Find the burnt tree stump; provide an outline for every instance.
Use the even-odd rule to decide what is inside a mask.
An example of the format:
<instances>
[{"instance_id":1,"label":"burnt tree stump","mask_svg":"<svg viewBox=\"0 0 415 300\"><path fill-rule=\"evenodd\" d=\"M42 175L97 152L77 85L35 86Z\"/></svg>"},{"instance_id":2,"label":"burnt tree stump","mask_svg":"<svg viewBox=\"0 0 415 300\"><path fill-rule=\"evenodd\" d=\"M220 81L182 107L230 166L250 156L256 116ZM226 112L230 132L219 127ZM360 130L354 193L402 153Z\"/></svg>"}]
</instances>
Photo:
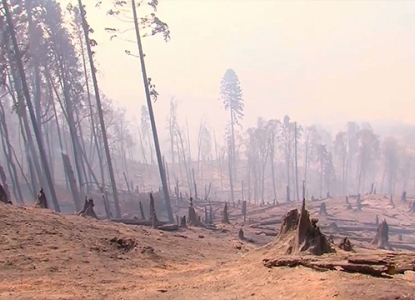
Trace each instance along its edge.
<instances>
[{"instance_id":1,"label":"burnt tree stump","mask_svg":"<svg viewBox=\"0 0 415 300\"><path fill-rule=\"evenodd\" d=\"M244 234L244 232L242 228L241 227L238 233L238 236L240 240L244 240L245 239Z\"/></svg>"},{"instance_id":2,"label":"burnt tree stump","mask_svg":"<svg viewBox=\"0 0 415 300\"><path fill-rule=\"evenodd\" d=\"M223 209L222 223L229 224L230 224L228 212L228 207L226 202L225 201L224 211Z\"/></svg>"},{"instance_id":3,"label":"burnt tree stump","mask_svg":"<svg viewBox=\"0 0 415 300\"><path fill-rule=\"evenodd\" d=\"M150 194L150 220L152 223L152 227L155 229L157 229L159 222L157 218L155 207L154 198L151 192Z\"/></svg>"},{"instance_id":4,"label":"burnt tree stump","mask_svg":"<svg viewBox=\"0 0 415 300\"><path fill-rule=\"evenodd\" d=\"M327 213L326 206L325 202L322 202L320 206L319 213L319 215L323 215L325 216L329 215Z\"/></svg>"},{"instance_id":5,"label":"burnt tree stump","mask_svg":"<svg viewBox=\"0 0 415 300\"><path fill-rule=\"evenodd\" d=\"M48 205L45 193L44 194L43 188L41 188L37 197L36 201L34 205L37 207L42 208L48 208Z\"/></svg>"},{"instance_id":6,"label":"burnt tree stump","mask_svg":"<svg viewBox=\"0 0 415 300\"><path fill-rule=\"evenodd\" d=\"M342 240L339 245L339 248L345 251L352 251L353 246L352 245L352 244L348 238L346 237L343 239Z\"/></svg>"},{"instance_id":7,"label":"burnt tree stump","mask_svg":"<svg viewBox=\"0 0 415 300\"><path fill-rule=\"evenodd\" d=\"M244 217L244 222L246 222L247 206L246 200L245 199L242 203L242 207L241 212Z\"/></svg>"},{"instance_id":8,"label":"burnt tree stump","mask_svg":"<svg viewBox=\"0 0 415 300\"><path fill-rule=\"evenodd\" d=\"M345 200L346 204L350 204L349 201L349 197L347 196L346 195Z\"/></svg>"},{"instance_id":9,"label":"burnt tree stump","mask_svg":"<svg viewBox=\"0 0 415 300\"><path fill-rule=\"evenodd\" d=\"M401 201L404 202L406 202L406 198L407 192L405 191L404 190L401 197Z\"/></svg>"},{"instance_id":10,"label":"burnt tree stump","mask_svg":"<svg viewBox=\"0 0 415 300\"><path fill-rule=\"evenodd\" d=\"M379 218L377 214L376 216L375 225L378 226L379 226Z\"/></svg>"},{"instance_id":11,"label":"burnt tree stump","mask_svg":"<svg viewBox=\"0 0 415 300\"><path fill-rule=\"evenodd\" d=\"M361 206L361 196L362 195L358 194L357 199L357 210L360 211L361 211L362 207Z\"/></svg>"},{"instance_id":12,"label":"burnt tree stump","mask_svg":"<svg viewBox=\"0 0 415 300\"><path fill-rule=\"evenodd\" d=\"M188 222L190 226L200 226L201 224L199 217L198 217L196 212L193 206L193 199L191 196L190 201L190 203L188 211Z\"/></svg>"},{"instance_id":13,"label":"burnt tree stump","mask_svg":"<svg viewBox=\"0 0 415 300\"><path fill-rule=\"evenodd\" d=\"M377 245L380 249L391 249L391 248L389 244L389 227L385 219L383 221L378 227L377 233L375 237L372 242L373 245Z\"/></svg>"},{"instance_id":14,"label":"burnt tree stump","mask_svg":"<svg viewBox=\"0 0 415 300\"><path fill-rule=\"evenodd\" d=\"M98 219L93 207L94 207L94 203L92 198L91 198L88 200L86 196L83 209L77 213L78 215L86 217L90 217L93 218Z\"/></svg>"},{"instance_id":15,"label":"burnt tree stump","mask_svg":"<svg viewBox=\"0 0 415 300\"><path fill-rule=\"evenodd\" d=\"M305 200L304 198L300 214L296 208L288 212L286 216L285 216L281 225L280 231L276 239L276 242L286 240L287 237L291 237L289 241L289 245L287 250L287 254L291 254L303 252L308 252L315 255L321 255L325 253L330 253L335 251L331 248L330 244L325 235L321 233L320 229L317 225L318 219L310 219L309 213L305 208Z\"/></svg>"},{"instance_id":16,"label":"burnt tree stump","mask_svg":"<svg viewBox=\"0 0 415 300\"><path fill-rule=\"evenodd\" d=\"M140 200L139 205L140 212L141 218L142 220L146 220L146 219L143 207L141 202Z\"/></svg>"},{"instance_id":17,"label":"burnt tree stump","mask_svg":"<svg viewBox=\"0 0 415 300\"><path fill-rule=\"evenodd\" d=\"M394 203L393 199L393 195L391 193L390 197L390 201L389 204L393 206L395 206Z\"/></svg>"},{"instance_id":18,"label":"burnt tree stump","mask_svg":"<svg viewBox=\"0 0 415 300\"><path fill-rule=\"evenodd\" d=\"M180 227L187 227L186 216L184 216L180 218Z\"/></svg>"},{"instance_id":19,"label":"burnt tree stump","mask_svg":"<svg viewBox=\"0 0 415 300\"><path fill-rule=\"evenodd\" d=\"M7 193L5 189L1 183L0 184L0 202L2 202L6 204L12 204L12 203L8 197Z\"/></svg>"}]
</instances>

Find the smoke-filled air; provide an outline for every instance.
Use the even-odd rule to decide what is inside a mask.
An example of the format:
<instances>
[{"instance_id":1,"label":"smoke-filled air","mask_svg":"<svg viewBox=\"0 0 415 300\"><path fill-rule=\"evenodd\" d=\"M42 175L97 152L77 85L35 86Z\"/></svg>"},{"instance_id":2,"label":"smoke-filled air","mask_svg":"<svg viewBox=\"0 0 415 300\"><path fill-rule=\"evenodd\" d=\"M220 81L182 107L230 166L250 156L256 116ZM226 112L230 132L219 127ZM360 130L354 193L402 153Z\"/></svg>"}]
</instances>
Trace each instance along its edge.
<instances>
[{"instance_id":1,"label":"smoke-filled air","mask_svg":"<svg viewBox=\"0 0 415 300\"><path fill-rule=\"evenodd\" d=\"M202 299L340 299L415 299L415 109L415 1L143 0L0 0L0 299Z\"/></svg>"}]
</instances>

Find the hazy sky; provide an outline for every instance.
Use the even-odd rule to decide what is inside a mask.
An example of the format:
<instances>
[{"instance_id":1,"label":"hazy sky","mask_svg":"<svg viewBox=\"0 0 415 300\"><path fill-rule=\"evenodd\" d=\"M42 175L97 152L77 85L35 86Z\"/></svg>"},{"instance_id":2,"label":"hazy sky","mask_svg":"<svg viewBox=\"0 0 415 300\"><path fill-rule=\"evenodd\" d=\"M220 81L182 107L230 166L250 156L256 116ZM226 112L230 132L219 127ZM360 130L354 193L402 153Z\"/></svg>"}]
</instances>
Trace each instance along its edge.
<instances>
[{"instance_id":1,"label":"hazy sky","mask_svg":"<svg viewBox=\"0 0 415 300\"><path fill-rule=\"evenodd\" d=\"M165 44L161 36L143 39L148 73L156 85L160 98L154 106L160 130L164 127L170 96L175 96L179 103L179 113L182 121L186 115L195 135L200 121L204 117L221 132L227 116L219 99L219 85L226 68L233 68L239 77L244 94L245 106L244 128L254 125L258 116L282 119L286 113L294 120L309 123L315 121L328 123L356 119L360 120L391 119L414 123L415 73L415 1L295 1L253 0L160 0L158 16L170 25L171 41ZM105 9L99 10L93 7L95 0L85 0L88 12L88 20L96 31L94 36L98 41L97 58L101 72L99 79L101 89L110 97L127 108L130 116L139 118L140 106L145 103L139 60L123 53L127 49L137 54L136 44L118 40L111 41L102 28L116 26L125 29L134 25L105 16ZM135 40L132 31L123 35L127 39Z\"/></svg>"}]
</instances>

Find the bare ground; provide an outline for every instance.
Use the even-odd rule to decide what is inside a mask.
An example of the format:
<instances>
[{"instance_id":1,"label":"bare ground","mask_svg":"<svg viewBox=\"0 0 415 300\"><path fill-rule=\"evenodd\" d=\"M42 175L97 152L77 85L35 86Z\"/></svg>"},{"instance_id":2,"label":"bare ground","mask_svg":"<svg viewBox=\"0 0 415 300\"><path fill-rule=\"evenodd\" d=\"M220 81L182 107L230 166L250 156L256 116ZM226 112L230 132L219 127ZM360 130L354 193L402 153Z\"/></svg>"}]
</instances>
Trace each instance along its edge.
<instances>
[{"instance_id":1,"label":"bare ground","mask_svg":"<svg viewBox=\"0 0 415 300\"><path fill-rule=\"evenodd\" d=\"M274 258L280 254L270 246L260 247L271 241L275 237L255 234L258 230L245 225L244 229L246 236L253 239L256 243L240 242L237 233L242 223L237 208L231 208L231 225L219 225L217 230L189 228L174 232L164 232L152 229L89 219L77 216L63 215L46 210L29 207L19 207L0 204L0 299L194 299L396 299L415 299L415 271L384 278L334 271L320 272L303 267L287 268L265 268L262 263L263 258ZM380 197L366 197L363 202L366 206L359 212L347 211L344 207L342 198L326 200L328 216L321 217L320 223L336 236L349 236L358 251L382 255L385 251L372 249L368 242L376 233L369 229L374 227L374 218L378 213L380 221L387 217L391 228L391 243L403 250L410 250L413 245L414 216L406 213L407 207L403 204L394 208L386 206L389 200ZM270 208L249 207L251 223L281 217L289 208L298 207L298 203ZM310 211L316 215L320 202L310 203ZM340 228L333 231L327 227L334 221ZM398 232L405 229L402 241L398 240ZM274 229L279 228L279 224L270 226Z\"/></svg>"}]
</instances>

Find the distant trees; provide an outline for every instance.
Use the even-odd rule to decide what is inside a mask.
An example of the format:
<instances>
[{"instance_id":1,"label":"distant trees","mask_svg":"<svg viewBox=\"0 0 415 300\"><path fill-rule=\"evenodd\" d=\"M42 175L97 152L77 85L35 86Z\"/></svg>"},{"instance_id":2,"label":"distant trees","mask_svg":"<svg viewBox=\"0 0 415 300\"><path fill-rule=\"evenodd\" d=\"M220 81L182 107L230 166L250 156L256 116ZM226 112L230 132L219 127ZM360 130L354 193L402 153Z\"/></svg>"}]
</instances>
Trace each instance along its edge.
<instances>
[{"instance_id":1,"label":"distant trees","mask_svg":"<svg viewBox=\"0 0 415 300\"><path fill-rule=\"evenodd\" d=\"M220 84L220 96L226 111L229 111L230 116L227 135L228 135L228 142L229 146L228 155L228 159L230 160L229 167L230 173L231 171L230 177L236 178L236 157L235 134L235 126L240 124L239 121L243 118L244 114L244 105L242 91L238 77L233 69L228 69L225 73ZM234 196L232 192L231 198L233 202ZM231 186L233 183L231 179Z\"/></svg>"}]
</instances>

